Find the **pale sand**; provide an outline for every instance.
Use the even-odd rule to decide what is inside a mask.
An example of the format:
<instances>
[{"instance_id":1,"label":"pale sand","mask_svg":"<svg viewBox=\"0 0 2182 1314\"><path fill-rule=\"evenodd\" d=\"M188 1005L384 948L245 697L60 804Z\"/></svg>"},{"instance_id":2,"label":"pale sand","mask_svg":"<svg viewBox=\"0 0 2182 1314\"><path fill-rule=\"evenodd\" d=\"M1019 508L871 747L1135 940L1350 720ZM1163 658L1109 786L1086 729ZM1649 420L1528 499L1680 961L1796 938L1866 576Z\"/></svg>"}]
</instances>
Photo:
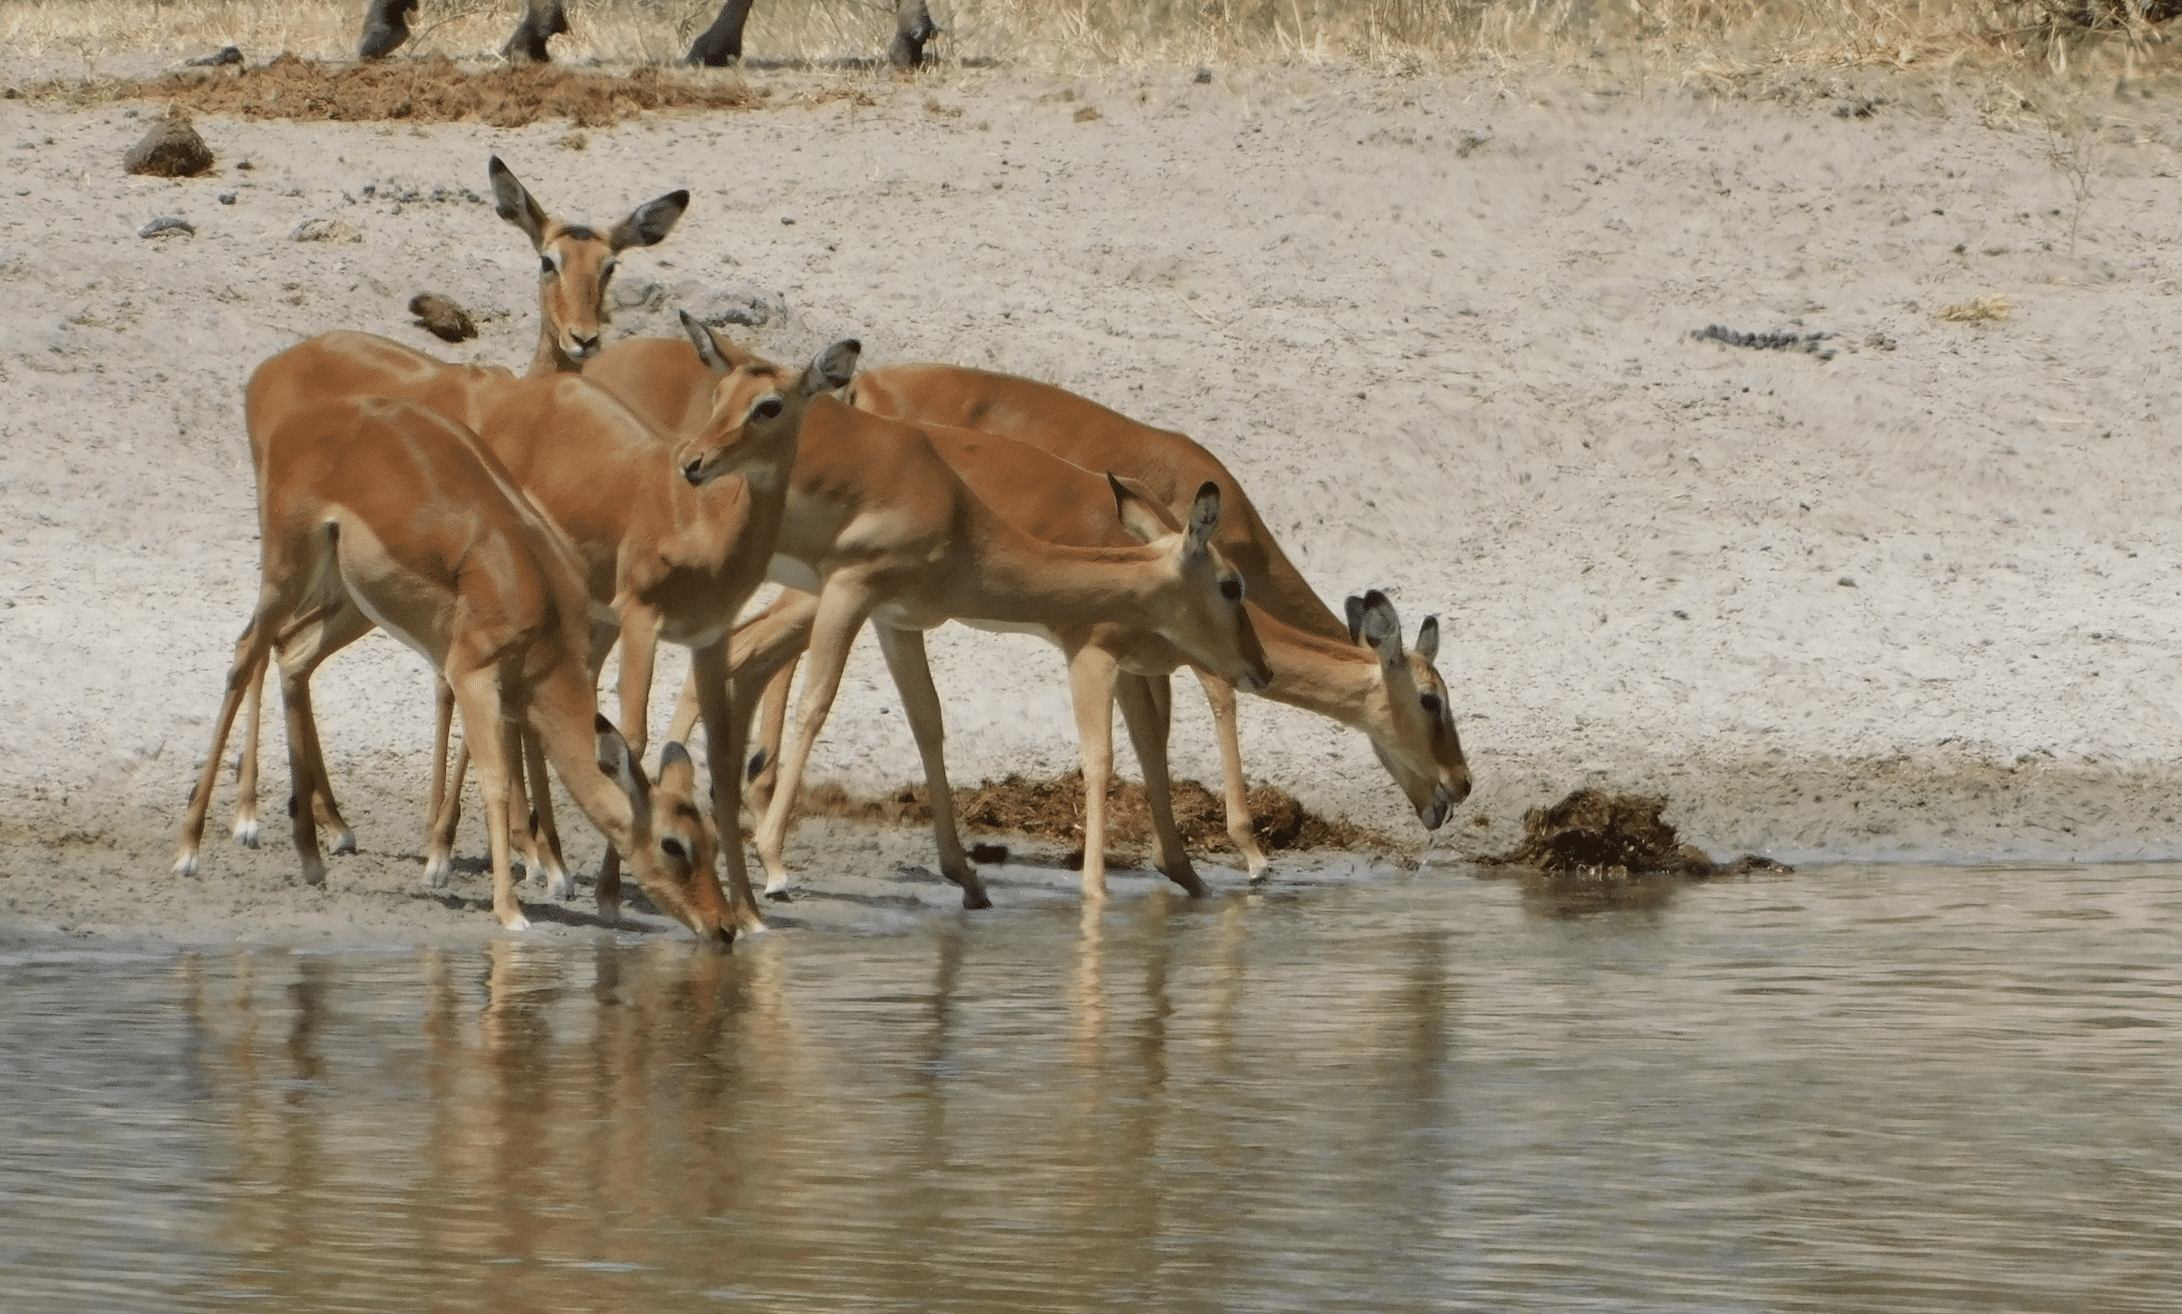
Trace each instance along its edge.
<instances>
[{"instance_id":1,"label":"pale sand","mask_svg":"<svg viewBox=\"0 0 2182 1314\"><path fill-rule=\"evenodd\" d=\"M2182 462L2175 459L2178 100L2129 90L2081 102L2100 127L2082 216L2042 119L1982 81L1902 78L1717 101L1682 89L1486 71L1443 79L1295 68L1193 80L1188 69L1089 80L975 69L898 82L856 74L756 72L779 108L589 130L579 152L559 122L518 129L202 121L220 167L197 181L132 179L118 165L146 119L0 99L0 678L0 928L223 938L414 939L492 934L486 913L412 897L430 704L421 663L380 635L332 662L318 683L334 771L367 853L335 860L327 891L294 885L278 727L268 726L265 848L228 845L224 794L198 878L169 877L170 843L256 578L254 511L239 395L252 366L305 334L355 326L438 351L403 308L422 289L496 316L457 356L519 365L532 342L534 255L484 204L486 155L499 152L550 207L601 222L678 185L695 203L666 245L624 258L618 333L671 333L674 308L756 290L789 311L748 339L787 358L854 333L873 362L940 359L1035 375L1196 436L1225 457L1328 601L1377 585L1415 625L1435 611L1477 787L1439 851L1506 848L1524 810L1586 783L1667 794L1685 838L1721 855L1751 849L1791 861L2174 858ZM1075 754L1058 657L1038 643L949 628L932 636L956 780L1069 769ZM1248 767L1320 808L1424 838L1360 736L1280 706L1245 700ZM913 749L869 641L853 663L813 772L872 789L915 777ZM898 864L931 861L928 835L807 827L790 851L807 888L949 903L949 891L892 879ZM1826 334L1832 360L1690 339L1707 324ZM1217 774L1203 702L1183 687L1174 744L1180 774ZM1944 323L1938 309L1996 292L2014 305L2005 323ZM291 241L310 218L336 219L360 241ZM188 217L196 237L138 238L161 215ZM587 866L599 843L571 810L566 827Z\"/></svg>"}]
</instances>

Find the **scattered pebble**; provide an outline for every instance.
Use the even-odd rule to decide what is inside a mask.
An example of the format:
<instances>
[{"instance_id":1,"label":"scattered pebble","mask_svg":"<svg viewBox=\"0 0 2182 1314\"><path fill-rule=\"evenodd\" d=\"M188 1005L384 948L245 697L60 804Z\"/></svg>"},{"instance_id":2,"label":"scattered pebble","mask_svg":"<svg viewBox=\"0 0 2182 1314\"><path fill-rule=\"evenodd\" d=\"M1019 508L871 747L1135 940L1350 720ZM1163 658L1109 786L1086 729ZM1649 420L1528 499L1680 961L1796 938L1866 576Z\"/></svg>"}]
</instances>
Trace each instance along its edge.
<instances>
[{"instance_id":1,"label":"scattered pebble","mask_svg":"<svg viewBox=\"0 0 2182 1314\"><path fill-rule=\"evenodd\" d=\"M232 191L220 193L218 196L218 202L223 205L231 205L235 204L237 197L237 193Z\"/></svg>"},{"instance_id":2,"label":"scattered pebble","mask_svg":"<svg viewBox=\"0 0 2182 1314\"><path fill-rule=\"evenodd\" d=\"M150 132L126 153L123 163L128 174L168 177L189 177L204 173L213 166L215 155L186 118L168 118L155 125Z\"/></svg>"},{"instance_id":3,"label":"scattered pebble","mask_svg":"<svg viewBox=\"0 0 2182 1314\"><path fill-rule=\"evenodd\" d=\"M1102 113L1094 106L1085 106L1076 110L1073 116L1073 120L1078 123L1092 122L1103 118Z\"/></svg>"},{"instance_id":4,"label":"scattered pebble","mask_svg":"<svg viewBox=\"0 0 2182 1314\"><path fill-rule=\"evenodd\" d=\"M186 219L178 216L163 216L151 220L139 230L139 237L146 238L180 235L181 236L194 236L196 230L193 224Z\"/></svg>"}]
</instances>

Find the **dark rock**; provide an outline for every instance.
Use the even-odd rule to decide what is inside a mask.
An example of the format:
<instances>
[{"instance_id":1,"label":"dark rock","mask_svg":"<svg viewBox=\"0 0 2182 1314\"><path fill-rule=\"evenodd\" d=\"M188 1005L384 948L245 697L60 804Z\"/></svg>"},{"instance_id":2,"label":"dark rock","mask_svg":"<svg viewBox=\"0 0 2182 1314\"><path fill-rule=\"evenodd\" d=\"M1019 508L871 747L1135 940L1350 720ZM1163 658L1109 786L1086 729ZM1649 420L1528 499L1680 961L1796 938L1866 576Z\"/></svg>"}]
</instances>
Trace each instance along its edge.
<instances>
[{"instance_id":1,"label":"dark rock","mask_svg":"<svg viewBox=\"0 0 2182 1314\"><path fill-rule=\"evenodd\" d=\"M170 177L188 177L200 175L212 168L215 158L212 151L186 118L170 118L158 122L124 157L124 168L128 174Z\"/></svg>"},{"instance_id":2,"label":"dark rock","mask_svg":"<svg viewBox=\"0 0 2182 1314\"><path fill-rule=\"evenodd\" d=\"M193 224L184 218L176 216L163 216L152 220L139 230L139 237L146 238L169 236L194 236L196 231Z\"/></svg>"},{"instance_id":3,"label":"dark rock","mask_svg":"<svg viewBox=\"0 0 2182 1314\"><path fill-rule=\"evenodd\" d=\"M408 307L421 326L443 340L452 343L468 340L477 336L478 330L472 317L461 307L449 298L433 293L420 293L411 300Z\"/></svg>"}]
</instances>

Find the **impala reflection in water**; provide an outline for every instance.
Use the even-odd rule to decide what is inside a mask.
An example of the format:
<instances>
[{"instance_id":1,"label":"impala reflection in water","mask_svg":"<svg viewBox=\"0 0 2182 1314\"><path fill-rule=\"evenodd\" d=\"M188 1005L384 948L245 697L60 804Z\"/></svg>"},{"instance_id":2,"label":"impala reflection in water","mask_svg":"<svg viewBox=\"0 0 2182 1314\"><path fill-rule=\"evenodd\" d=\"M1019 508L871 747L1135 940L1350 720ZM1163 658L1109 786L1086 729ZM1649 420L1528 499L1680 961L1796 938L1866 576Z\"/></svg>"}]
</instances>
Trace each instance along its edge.
<instances>
[{"instance_id":1,"label":"impala reflection in water","mask_svg":"<svg viewBox=\"0 0 2182 1314\"><path fill-rule=\"evenodd\" d=\"M1191 902L1139 881L1102 910L1065 902L916 921L891 934L786 930L712 953L670 936L340 954L17 947L0 956L11 1006L0 1017L0 1305L13 1311L304 1308L636 1310L741 1305L772 1310L2005 1309L2159 1310L2182 1288L2182 1197L2170 1161L2182 1130L2174 867L2033 871L1867 868L1630 889L1364 873Z\"/></svg>"}]
</instances>

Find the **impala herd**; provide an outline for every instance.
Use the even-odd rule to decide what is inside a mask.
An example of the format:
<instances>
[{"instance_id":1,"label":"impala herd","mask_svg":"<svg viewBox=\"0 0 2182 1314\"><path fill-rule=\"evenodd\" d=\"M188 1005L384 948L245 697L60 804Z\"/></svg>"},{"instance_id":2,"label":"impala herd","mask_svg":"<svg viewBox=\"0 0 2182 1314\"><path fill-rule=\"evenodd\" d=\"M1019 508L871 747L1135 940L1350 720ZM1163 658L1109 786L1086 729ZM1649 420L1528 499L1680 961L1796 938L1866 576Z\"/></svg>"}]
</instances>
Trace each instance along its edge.
<instances>
[{"instance_id":1,"label":"impala herd","mask_svg":"<svg viewBox=\"0 0 2182 1314\"><path fill-rule=\"evenodd\" d=\"M237 714L246 711L234 835L254 848L260 699L268 665L278 666L293 784L293 834L307 883L324 881L321 826L341 853L355 848L332 792L311 707L310 680L319 663L377 627L422 653L439 676L438 731L428 804L427 885L446 884L465 771L475 762L490 843L494 916L511 930L527 927L512 872L513 848L552 900L574 894L551 813L547 763L610 844L595 885L601 915L618 918L622 861L655 905L707 939L765 929L747 871L740 812L749 803L768 897L788 896L785 843L811 750L836 695L855 633L872 624L923 759L940 867L971 909L991 904L956 830L924 631L948 622L1044 635L1065 653L1085 775L1083 895L1104 897L1105 806L1117 701L1145 776L1159 870L1194 896L1205 894L1173 819L1166 757L1172 672L1188 665L1206 688L1220 737L1229 831L1256 883L1268 864L1251 831L1234 716L1238 686L1362 730L1426 828L1437 829L1471 790L1429 617L1408 649L1392 604L1373 590L1334 616L1290 563L1224 465L1185 435L1151 428L1047 384L957 367L913 364L856 372L860 343L836 341L799 369L754 356L684 313L685 339L632 339L602 350L602 306L619 251L663 241L689 204L686 191L649 201L606 232L553 218L496 157L489 166L497 213L528 236L540 258L538 346L526 373L448 363L370 333L329 332L270 357L251 377L244 406L258 491L263 575L181 833L175 871L194 873L219 765ZM654 781L642 766L659 641L688 646L692 665ZM620 726L598 713L597 678L618 642ZM710 778L709 810L684 740L700 721ZM762 741L741 791L749 729L763 702ZM791 680L807 656L792 736L785 733ZM768 579L784 588L769 608L741 617ZM450 772L447 751L456 712L465 730Z\"/></svg>"}]
</instances>

